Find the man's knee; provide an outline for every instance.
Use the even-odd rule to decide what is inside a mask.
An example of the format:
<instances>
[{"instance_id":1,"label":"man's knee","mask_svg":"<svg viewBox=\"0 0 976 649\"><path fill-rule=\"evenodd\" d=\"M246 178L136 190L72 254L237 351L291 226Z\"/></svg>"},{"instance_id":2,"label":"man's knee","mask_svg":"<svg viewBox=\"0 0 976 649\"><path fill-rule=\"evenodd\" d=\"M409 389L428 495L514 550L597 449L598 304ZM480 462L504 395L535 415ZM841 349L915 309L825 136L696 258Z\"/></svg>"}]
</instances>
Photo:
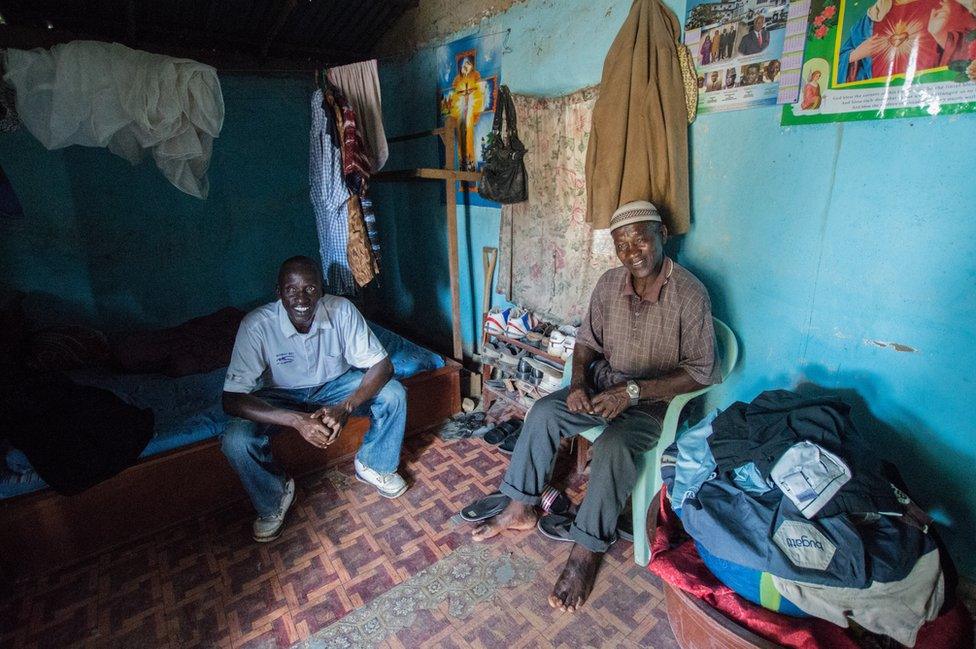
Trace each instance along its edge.
<instances>
[{"instance_id":1,"label":"man's knee","mask_svg":"<svg viewBox=\"0 0 976 649\"><path fill-rule=\"evenodd\" d=\"M593 459L595 463L603 460L615 464L622 462L630 462L640 453L640 449L636 448L635 440L632 432L623 427L616 427L610 424L593 443Z\"/></svg>"},{"instance_id":2,"label":"man's knee","mask_svg":"<svg viewBox=\"0 0 976 649\"><path fill-rule=\"evenodd\" d=\"M383 387L374 399L376 404L385 409L396 410L402 409L406 407L406 391L402 384L395 380L391 379Z\"/></svg>"},{"instance_id":3,"label":"man's knee","mask_svg":"<svg viewBox=\"0 0 976 649\"><path fill-rule=\"evenodd\" d=\"M225 456L232 460L249 454L253 445L256 443L257 427L255 423L247 420L234 417L228 422L221 436L221 449Z\"/></svg>"},{"instance_id":4,"label":"man's knee","mask_svg":"<svg viewBox=\"0 0 976 649\"><path fill-rule=\"evenodd\" d=\"M537 400L531 407L526 416L526 423L543 423L553 418L560 412L566 410L565 397L556 392L545 396Z\"/></svg>"}]
</instances>

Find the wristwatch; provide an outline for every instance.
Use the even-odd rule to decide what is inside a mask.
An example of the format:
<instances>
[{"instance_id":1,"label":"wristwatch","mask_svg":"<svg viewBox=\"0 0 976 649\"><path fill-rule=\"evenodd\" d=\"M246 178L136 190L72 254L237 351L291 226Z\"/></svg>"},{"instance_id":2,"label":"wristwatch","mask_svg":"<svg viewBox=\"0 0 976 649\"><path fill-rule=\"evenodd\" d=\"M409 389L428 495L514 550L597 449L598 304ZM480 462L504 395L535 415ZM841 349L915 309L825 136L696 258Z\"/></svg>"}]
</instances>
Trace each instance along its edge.
<instances>
[{"instance_id":1,"label":"wristwatch","mask_svg":"<svg viewBox=\"0 0 976 649\"><path fill-rule=\"evenodd\" d=\"M627 393L630 398L630 404L635 405L639 402L640 396L640 387L636 381L631 380L627 382L626 389Z\"/></svg>"}]
</instances>

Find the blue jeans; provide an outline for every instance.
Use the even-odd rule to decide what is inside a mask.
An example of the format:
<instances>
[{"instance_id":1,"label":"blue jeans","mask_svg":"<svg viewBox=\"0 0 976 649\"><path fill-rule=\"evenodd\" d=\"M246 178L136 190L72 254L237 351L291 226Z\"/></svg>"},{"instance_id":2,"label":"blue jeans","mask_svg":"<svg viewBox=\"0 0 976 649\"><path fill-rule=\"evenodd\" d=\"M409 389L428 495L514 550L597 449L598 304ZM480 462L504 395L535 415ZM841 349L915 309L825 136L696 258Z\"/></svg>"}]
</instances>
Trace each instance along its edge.
<instances>
[{"instance_id":1,"label":"blue jeans","mask_svg":"<svg viewBox=\"0 0 976 649\"><path fill-rule=\"evenodd\" d=\"M276 512L283 496L286 477L272 455L269 435L275 431L277 427L240 418L231 418L222 434L222 451L238 474L259 516L270 516ZM370 426L356 456L361 463L381 473L388 473L397 470L406 421L406 393L401 384L391 379L373 398L355 410L352 415L370 416ZM359 370L353 369L322 386L299 389L263 389L254 394L273 406L299 411L313 411L320 406L339 404L358 388L365 373Z\"/></svg>"}]
</instances>

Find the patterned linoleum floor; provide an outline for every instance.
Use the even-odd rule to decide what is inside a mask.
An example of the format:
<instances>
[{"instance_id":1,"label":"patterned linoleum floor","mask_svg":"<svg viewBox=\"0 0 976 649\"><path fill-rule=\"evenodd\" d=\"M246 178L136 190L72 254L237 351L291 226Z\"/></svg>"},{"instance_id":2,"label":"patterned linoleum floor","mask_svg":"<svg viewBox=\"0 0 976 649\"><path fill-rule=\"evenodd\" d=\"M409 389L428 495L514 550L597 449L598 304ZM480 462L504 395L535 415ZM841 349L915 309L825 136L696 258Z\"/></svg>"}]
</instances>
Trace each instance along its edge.
<instances>
[{"instance_id":1,"label":"patterned linoleum floor","mask_svg":"<svg viewBox=\"0 0 976 649\"><path fill-rule=\"evenodd\" d=\"M404 467L412 486L400 500L387 500L354 479L351 461L300 479L298 498L282 538L263 546L250 541L251 510L243 501L169 529L157 535L0 592L0 647L234 647L285 647L329 633L330 626L468 544L468 527L453 525L449 519L474 498L493 491L507 465L507 457L478 440L442 441L432 433L421 433L404 443ZM448 602L416 611L408 622L372 643L383 648L418 647L677 647L666 619L659 580L633 563L631 545L619 542L608 554L588 604L573 616L550 610L545 599L569 551L569 545L548 541L533 531L518 537L499 537L487 543L493 557L506 557L532 568L523 581L486 595L460 616Z\"/></svg>"}]
</instances>

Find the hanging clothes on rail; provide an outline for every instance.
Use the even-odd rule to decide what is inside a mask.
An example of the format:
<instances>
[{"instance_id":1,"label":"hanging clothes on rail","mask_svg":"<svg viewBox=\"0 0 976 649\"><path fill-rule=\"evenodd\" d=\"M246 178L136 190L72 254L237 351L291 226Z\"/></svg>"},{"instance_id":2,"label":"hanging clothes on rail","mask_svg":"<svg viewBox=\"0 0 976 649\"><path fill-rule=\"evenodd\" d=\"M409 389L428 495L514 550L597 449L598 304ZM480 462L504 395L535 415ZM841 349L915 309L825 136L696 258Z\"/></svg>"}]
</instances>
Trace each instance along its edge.
<instances>
[{"instance_id":1,"label":"hanging clothes on rail","mask_svg":"<svg viewBox=\"0 0 976 649\"><path fill-rule=\"evenodd\" d=\"M339 88L348 100L357 118L357 123L366 145L372 174L378 172L384 165L388 157L388 146L382 119L381 95L377 69L377 61L374 59L333 68L328 71L328 79Z\"/></svg>"},{"instance_id":2,"label":"hanging clothes on rail","mask_svg":"<svg viewBox=\"0 0 976 649\"><path fill-rule=\"evenodd\" d=\"M339 89L329 82L323 73L320 88L313 93L312 106L313 117L310 154L310 189L319 237L324 279L327 292L339 295L351 295L374 279L379 272L379 248L375 215L366 193L370 171L365 146L358 129L355 113Z\"/></svg>"},{"instance_id":3,"label":"hanging clothes on rail","mask_svg":"<svg viewBox=\"0 0 976 649\"><path fill-rule=\"evenodd\" d=\"M357 285L361 287L372 281L379 272L378 258L379 246L371 202L368 211L364 209L363 201L368 201L367 194L370 166L364 141L359 129L356 114L340 89L329 81L327 75L323 75L323 108L330 111L334 119L335 131L335 140L339 148L342 160L342 176L351 195L348 208L348 219L347 262ZM367 222L367 214L373 225L371 230Z\"/></svg>"}]
</instances>

